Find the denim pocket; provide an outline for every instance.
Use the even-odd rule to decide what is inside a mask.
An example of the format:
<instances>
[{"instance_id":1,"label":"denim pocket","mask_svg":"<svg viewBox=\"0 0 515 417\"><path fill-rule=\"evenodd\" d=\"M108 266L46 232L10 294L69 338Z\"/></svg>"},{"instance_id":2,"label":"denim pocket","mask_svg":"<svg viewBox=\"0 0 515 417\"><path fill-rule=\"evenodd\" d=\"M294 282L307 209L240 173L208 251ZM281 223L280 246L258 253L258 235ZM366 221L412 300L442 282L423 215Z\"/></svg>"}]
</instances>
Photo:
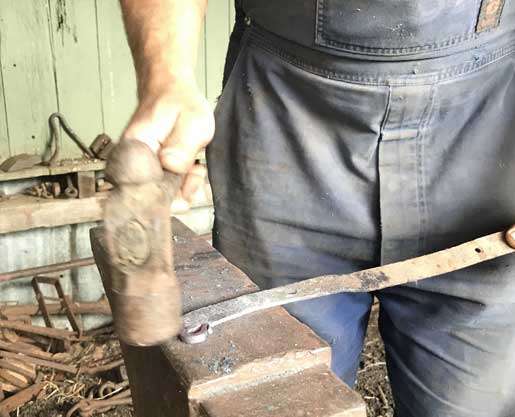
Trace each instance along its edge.
<instances>
[{"instance_id":1,"label":"denim pocket","mask_svg":"<svg viewBox=\"0 0 515 417\"><path fill-rule=\"evenodd\" d=\"M452 47L477 36L476 27L482 0L378 0L374 1L352 0L317 0L316 29L316 44L343 51L366 53L371 55L398 56L431 51ZM505 5L511 10L514 8L515 0L507 0ZM511 11L507 19L512 19L513 15Z\"/></svg>"}]
</instances>

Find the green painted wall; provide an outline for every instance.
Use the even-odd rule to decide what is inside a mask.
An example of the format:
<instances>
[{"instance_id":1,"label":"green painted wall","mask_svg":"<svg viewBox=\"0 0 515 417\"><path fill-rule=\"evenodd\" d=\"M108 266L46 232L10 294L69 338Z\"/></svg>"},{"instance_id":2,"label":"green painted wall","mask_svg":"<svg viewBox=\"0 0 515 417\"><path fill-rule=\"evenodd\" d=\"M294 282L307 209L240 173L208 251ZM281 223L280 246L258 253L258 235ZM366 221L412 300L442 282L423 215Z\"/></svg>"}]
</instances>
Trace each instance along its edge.
<instances>
[{"instance_id":1,"label":"green painted wall","mask_svg":"<svg viewBox=\"0 0 515 417\"><path fill-rule=\"evenodd\" d=\"M115 139L119 136L136 104L134 71L122 24L118 0L0 0L0 161L12 155L20 153L42 154L48 145L49 135L47 120L51 112L60 111L65 115L72 127L88 144L98 133L105 132ZM213 105L220 92L224 57L233 19L232 0L210 0L200 46L197 73L199 85ZM61 157L75 157L81 155L75 145L65 137L63 141Z\"/></svg>"}]
</instances>

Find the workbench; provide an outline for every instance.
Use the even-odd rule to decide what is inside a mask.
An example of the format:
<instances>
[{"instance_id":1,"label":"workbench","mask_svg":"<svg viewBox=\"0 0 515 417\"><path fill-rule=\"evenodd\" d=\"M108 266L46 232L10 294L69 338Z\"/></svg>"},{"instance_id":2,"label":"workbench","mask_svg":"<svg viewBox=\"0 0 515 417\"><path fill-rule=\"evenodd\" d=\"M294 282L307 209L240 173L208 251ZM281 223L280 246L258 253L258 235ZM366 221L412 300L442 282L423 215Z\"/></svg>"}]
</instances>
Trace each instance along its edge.
<instances>
[{"instance_id":1,"label":"workbench","mask_svg":"<svg viewBox=\"0 0 515 417\"><path fill-rule=\"evenodd\" d=\"M360 396L338 379L330 370L331 353L329 347L307 327L288 314L284 308L278 307L244 317L218 326L205 343L189 346L174 338L157 347L135 347L122 345L130 382L135 412L137 417L317 417L366 417L366 408ZM173 223L176 273L182 288L183 311L187 312L257 290L252 281L214 249L205 237L195 236L180 223ZM104 230L96 227L91 234L93 250L105 254ZM104 284L109 280L104 276Z\"/></svg>"}]
</instances>

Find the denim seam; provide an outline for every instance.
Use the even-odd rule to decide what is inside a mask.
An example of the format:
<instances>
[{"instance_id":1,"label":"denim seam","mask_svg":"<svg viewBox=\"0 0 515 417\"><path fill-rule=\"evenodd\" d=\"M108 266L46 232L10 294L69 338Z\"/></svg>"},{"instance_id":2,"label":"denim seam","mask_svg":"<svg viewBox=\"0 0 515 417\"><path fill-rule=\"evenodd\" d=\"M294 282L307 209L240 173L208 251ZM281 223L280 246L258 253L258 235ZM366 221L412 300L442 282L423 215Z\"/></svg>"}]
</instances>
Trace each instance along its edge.
<instances>
[{"instance_id":1,"label":"denim seam","mask_svg":"<svg viewBox=\"0 0 515 417\"><path fill-rule=\"evenodd\" d=\"M389 75L383 79L380 77L371 77L358 74L348 74L327 69L308 63L297 57L275 46L256 36L252 36L249 40L249 45L253 44L260 48L281 58L285 61L301 69L317 75L340 81L345 81L353 83L369 85L396 85L396 86L434 83L452 79L467 74L477 71L515 52L515 44L500 48L492 52L481 59L469 62L442 70L432 74L409 75L409 74ZM391 78L404 78L404 80L391 81Z\"/></svg>"},{"instance_id":2,"label":"denim seam","mask_svg":"<svg viewBox=\"0 0 515 417\"><path fill-rule=\"evenodd\" d=\"M419 209L419 235L417 241L418 248L418 253L421 254L425 252L428 219L426 186L425 149L427 133L427 127L434 108L435 84L430 87L428 102L420 121L419 130L419 134L417 138L417 194L417 205Z\"/></svg>"},{"instance_id":3,"label":"denim seam","mask_svg":"<svg viewBox=\"0 0 515 417\"><path fill-rule=\"evenodd\" d=\"M387 102L385 110L382 121L381 121L379 138L377 146L377 165L376 167L377 171L378 185L377 185L379 194L377 203L379 208L379 229L380 233L379 240L379 264L382 264L383 254L383 236L384 238L383 229L383 215L381 203L381 176L379 172L380 166L380 152L379 148L381 143L383 140L383 132L386 126L390 112L392 99L392 86L388 86L388 90Z\"/></svg>"}]
</instances>

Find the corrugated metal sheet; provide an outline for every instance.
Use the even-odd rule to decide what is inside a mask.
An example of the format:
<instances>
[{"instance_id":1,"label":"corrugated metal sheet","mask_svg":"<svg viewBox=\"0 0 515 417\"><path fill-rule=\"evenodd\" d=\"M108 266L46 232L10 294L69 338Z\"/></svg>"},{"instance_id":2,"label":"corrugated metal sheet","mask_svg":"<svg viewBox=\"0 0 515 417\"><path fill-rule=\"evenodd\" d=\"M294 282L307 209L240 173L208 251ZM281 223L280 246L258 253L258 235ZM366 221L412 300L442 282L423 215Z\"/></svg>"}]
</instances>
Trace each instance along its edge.
<instances>
[{"instance_id":1,"label":"corrugated metal sheet","mask_svg":"<svg viewBox=\"0 0 515 417\"><path fill-rule=\"evenodd\" d=\"M4 272L67 261L74 258L82 258L92 256L89 240L89 228L96 226L96 222L55 228L34 230L0 235L0 272ZM63 289L76 300L83 301L96 301L103 296L103 290L99 274L95 266L91 266L61 273ZM30 278L0 284L0 302L10 302L22 304L35 303L34 294L30 285ZM207 233L212 228L213 214L211 208L199 208L178 217L197 233ZM88 328L95 327L106 321L98 317L90 317L84 319L84 326ZM44 294L51 296L57 295L51 287L44 286Z\"/></svg>"}]
</instances>

